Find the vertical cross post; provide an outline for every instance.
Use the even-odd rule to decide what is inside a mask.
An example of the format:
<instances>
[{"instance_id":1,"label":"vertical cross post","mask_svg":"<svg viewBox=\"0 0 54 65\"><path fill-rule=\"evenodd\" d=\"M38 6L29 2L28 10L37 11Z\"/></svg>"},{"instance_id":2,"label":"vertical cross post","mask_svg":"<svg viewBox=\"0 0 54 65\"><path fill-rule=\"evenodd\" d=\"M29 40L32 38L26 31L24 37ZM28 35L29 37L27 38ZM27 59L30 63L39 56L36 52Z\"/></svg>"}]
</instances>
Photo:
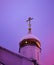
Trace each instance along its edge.
<instances>
[{"instance_id":1,"label":"vertical cross post","mask_svg":"<svg viewBox=\"0 0 54 65\"><path fill-rule=\"evenodd\" d=\"M29 17L28 20L25 21L28 22L28 31L29 29L28 33L31 33L31 20L34 18Z\"/></svg>"}]
</instances>

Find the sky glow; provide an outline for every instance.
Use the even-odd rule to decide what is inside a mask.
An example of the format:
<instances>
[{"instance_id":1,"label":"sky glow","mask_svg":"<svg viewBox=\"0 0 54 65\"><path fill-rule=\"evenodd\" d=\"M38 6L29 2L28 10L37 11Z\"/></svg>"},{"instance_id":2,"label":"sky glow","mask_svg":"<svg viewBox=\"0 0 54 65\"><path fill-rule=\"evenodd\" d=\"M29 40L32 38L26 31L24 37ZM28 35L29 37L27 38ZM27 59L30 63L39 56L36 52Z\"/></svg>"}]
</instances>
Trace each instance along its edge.
<instances>
[{"instance_id":1,"label":"sky glow","mask_svg":"<svg viewBox=\"0 0 54 65\"><path fill-rule=\"evenodd\" d=\"M22 37L24 37L28 32L28 25L26 21L28 17L30 17L34 18L31 23L32 25L32 34L36 36L40 40L41 44L42 51L41 54L41 62L40 60L41 65L53 65L54 63L54 0L0 0L0 46L4 47L14 52L18 53L19 47L19 43Z\"/></svg>"}]
</instances>

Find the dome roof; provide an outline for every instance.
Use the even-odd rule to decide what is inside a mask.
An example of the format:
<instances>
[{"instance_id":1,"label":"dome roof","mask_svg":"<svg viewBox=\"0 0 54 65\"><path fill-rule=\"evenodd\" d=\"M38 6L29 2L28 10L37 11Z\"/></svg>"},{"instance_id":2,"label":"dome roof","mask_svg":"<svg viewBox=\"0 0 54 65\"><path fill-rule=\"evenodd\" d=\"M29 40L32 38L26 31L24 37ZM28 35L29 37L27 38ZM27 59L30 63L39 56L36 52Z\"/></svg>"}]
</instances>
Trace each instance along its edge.
<instances>
[{"instance_id":1,"label":"dome roof","mask_svg":"<svg viewBox=\"0 0 54 65\"><path fill-rule=\"evenodd\" d=\"M31 38L37 39L34 35L30 34L28 34L21 39L21 40Z\"/></svg>"},{"instance_id":2,"label":"dome roof","mask_svg":"<svg viewBox=\"0 0 54 65\"><path fill-rule=\"evenodd\" d=\"M39 48L41 47L41 45L39 41L35 36L31 34L31 28L32 30L31 25L31 20L34 18L29 17L28 20L25 21L28 22L28 34L22 38L19 44L20 46L19 50L24 47L27 46L35 46Z\"/></svg>"},{"instance_id":3,"label":"dome roof","mask_svg":"<svg viewBox=\"0 0 54 65\"><path fill-rule=\"evenodd\" d=\"M34 35L30 34L28 34L22 38L20 42L20 48L22 48L22 47L30 45L31 46L37 46L39 49L41 45L39 39L38 41L38 37L37 39Z\"/></svg>"}]
</instances>

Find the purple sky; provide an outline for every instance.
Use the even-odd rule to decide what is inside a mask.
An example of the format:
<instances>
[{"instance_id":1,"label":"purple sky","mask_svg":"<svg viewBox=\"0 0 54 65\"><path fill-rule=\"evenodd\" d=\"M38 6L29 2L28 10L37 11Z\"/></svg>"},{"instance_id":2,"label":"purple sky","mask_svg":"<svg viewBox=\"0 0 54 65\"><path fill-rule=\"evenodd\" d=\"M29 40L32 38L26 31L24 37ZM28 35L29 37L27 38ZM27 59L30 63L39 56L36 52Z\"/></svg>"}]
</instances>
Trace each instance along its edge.
<instances>
[{"instance_id":1,"label":"purple sky","mask_svg":"<svg viewBox=\"0 0 54 65\"><path fill-rule=\"evenodd\" d=\"M28 24L24 21L26 21L29 16L30 18L30 16L34 18L34 20L32 22L32 32L34 35L40 39L42 51L41 54L41 65L53 65L54 63L54 0L0 0L0 46L4 47L14 52L18 53L19 46L19 42L21 38L27 34L28 30L27 31L28 26L27 26Z\"/></svg>"}]
</instances>

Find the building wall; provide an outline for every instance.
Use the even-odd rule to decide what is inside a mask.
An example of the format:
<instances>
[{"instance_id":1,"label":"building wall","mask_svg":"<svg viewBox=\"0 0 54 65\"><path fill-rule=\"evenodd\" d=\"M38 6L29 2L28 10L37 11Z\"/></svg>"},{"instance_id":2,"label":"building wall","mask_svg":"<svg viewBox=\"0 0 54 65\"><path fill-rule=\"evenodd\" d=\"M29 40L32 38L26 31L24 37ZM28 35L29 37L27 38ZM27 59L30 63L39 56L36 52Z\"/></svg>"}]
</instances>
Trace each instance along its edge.
<instances>
[{"instance_id":1,"label":"building wall","mask_svg":"<svg viewBox=\"0 0 54 65\"><path fill-rule=\"evenodd\" d=\"M4 63L6 65L33 65L33 62L32 62L28 59L21 56L8 50L0 47L0 62Z\"/></svg>"},{"instance_id":2,"label":"building wall","mask_svg":"<svg viewBox=\"0 0 54 65\"><path fill-rule=\"evenodd\" d=\"M40 49L38 47L34 46L26 46L22 48L21 48L20 52L22 56L23 55L25 57L30 58L28 59L33 59L37 60L38 64L39 62Z\"/></svg>"}]
</instances>

